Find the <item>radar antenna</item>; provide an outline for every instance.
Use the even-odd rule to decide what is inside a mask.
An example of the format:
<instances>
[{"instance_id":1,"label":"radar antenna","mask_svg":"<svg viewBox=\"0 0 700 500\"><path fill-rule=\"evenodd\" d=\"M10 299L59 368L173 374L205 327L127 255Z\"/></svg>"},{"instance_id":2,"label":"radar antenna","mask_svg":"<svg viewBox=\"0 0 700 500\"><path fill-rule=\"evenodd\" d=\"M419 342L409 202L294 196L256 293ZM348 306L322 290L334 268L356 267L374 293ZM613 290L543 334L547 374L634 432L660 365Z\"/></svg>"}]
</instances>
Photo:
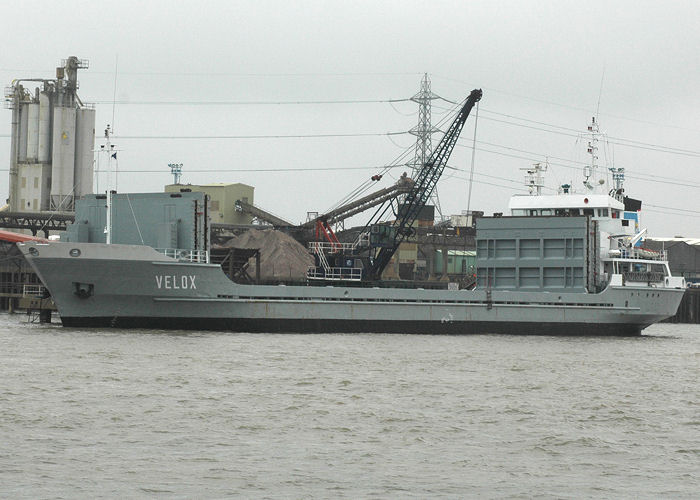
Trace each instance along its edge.
<instances>
[{"instance_id":1,"label":"radar antenna","mask_svg":"<svg viewBox=\"0 0 700 500\"><path fill-rule=\"evenodd\" d=\"M535 195L540 196L542 193L542 189L544 186L544 178L542 174L548 170L548 163L543 164L539 162L534 164L531 168L523 168L519 169L526 171L525 180L525 184L529 191L530 195Z\"/></svg>"}]
</instances>

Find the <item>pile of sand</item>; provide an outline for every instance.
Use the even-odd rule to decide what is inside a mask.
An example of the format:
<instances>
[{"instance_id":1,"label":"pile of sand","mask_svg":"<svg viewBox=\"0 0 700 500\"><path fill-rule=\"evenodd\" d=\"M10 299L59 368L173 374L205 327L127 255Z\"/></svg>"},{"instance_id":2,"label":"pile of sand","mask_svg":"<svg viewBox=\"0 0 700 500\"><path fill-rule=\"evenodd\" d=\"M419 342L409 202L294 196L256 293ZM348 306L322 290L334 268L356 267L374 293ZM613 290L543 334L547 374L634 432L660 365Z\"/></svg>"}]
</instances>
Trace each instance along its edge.
<instances>
[{"instance_id":1,"label":"pile of sand","mask_svg":"<svg viewBox=\"0 0 700 500\"><path fill-rule=\"evenodd\" d=\"M314 258L303 246L290 236L282 232L272 229L259 230L251 229L227 242L223 246L229 248L252 249L260 249L261 280L296 280L305 279L308 267L314 265ZM249 262L248 273L254 277L255 261L253 257Z\"/></svg>"}]
</instances>

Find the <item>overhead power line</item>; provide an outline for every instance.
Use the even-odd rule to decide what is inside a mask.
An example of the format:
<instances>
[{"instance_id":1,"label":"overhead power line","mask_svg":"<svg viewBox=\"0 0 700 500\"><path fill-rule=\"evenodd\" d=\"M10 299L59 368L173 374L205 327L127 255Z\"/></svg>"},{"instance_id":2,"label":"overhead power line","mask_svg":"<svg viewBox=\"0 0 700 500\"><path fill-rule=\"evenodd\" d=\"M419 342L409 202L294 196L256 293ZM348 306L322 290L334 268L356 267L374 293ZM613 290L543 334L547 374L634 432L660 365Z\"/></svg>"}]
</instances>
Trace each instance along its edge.
<instances>
[{"instance_id":1,"label":"overhead power line","mask_svg":"<svg viewBox=\"0 0 700 500\"><path fill-rule=\"evenodd\" d=\"M400 132L370 133L325 134L267 135L243 135L177 136L173 135L169 136L114 136L119 139L136 140L205 140L240 139L238 140L305 138L363 137L408 135L408 131ZM510 154L485 148L477 148L477 150L489 153L533 162L548 161L550 165L577 170L582 166L588 164L585 162L563 158L478 140L477 143L534 156L525 156L514 154ZM629 173L625 176L631 179L636 179L641 181L695 188L700 187L697 181L670 177L666 177L648 174L635 174ZM471 145L463 144L457 144L462 147L471 149ZM551 160L559 160L567 163L561 163ZM3 133L0 137L10 137Z\"/></svg>"},{"instance_id":2,"label":"overhead power line","mask_svg":"<svg viewBox=\"0 0 700 500\"><path fill-rule=\"evenodd\" d=\"M487 110L481 110L488 114L492 114L514 119L527 122L559 129L577 133L581 133L578 129L556 125L538 121L520 117L513 115Z\"/></svg>"},{"instance_id":3,"label":"overhead power line","mask_svg":"<svg viewBox=\"0 0 700 500\"><path fill-rule=\"evenodd\" d=\"M483 87L485 91L503 94L525 100L547 104L555 106L585 112L594 115L595 113L592 108L579 107L555 102L533 97L514 93L498 89ZM634 118L603 112L600 115L618 119L651 125L680 130L684 130L694 132L700 132L699 130L675 125L671 125ZM432 74L434 78L437 78L462 84L470 87L474 85L473 83L464 82L464 81L440 75Z\"/></svg>"},{"instance_id":4,"label":"overhead power line","mask_svg":"<svg viewBox=\"0 0 700 500\"><path fill-rule=\"evenodd\" d=\"M700 214L700 210L692 210L679 208L664 206L655 205L651 204L645 203L645 206L656 208L671 210L682 212L697 214Z\"/></svg>"},{"instance_id":5,"label":"overhead power line","mask_svg":"<svg viewBox=\"0 0 700 500\"><path fill-rule=\"evenodd\" d=\"M409 135L405 132L367 133L333 134L309 134L287 135L251 135L185 136L114 136L117 138L131 140L177 140L181 139L190 140L253 139L323 138L344 137L359 137ZM522 153L530 156L518 155L481 147L477 148L478 151L534 162L548 161L550 165L575 170L588 163L520 149L484 141L477 141L477 143L518 153ZM700 184L693 180L688 180L672 177L666 177L648 174L637 174L627 173L626 178L635 179L645 182L650 182L662 184L675 185L693 188L699 188ZM472 145L459 143L457 146L472 149ZM402 154L398 162L405 160L406 154ZM553 160L559 160L567 163L561 163ZM9 137L9 135L1 135L0 137ZM397 165L389 165L390 168ZM375 168L385 168L383 167L371 167Z\"/></svg>"},{"instance_id":6,"label":"overhead power line","mask_svg":"<svg viewBox=\"0 0 700 500\"><path fill-rule=\"evenodd\" d=\"M664 214L668 215L672 215L676 217L691 217L696 218L697 216L693 214L688 213L684 213L674 212L663 210L659 210L651 208L644 208L645 212L650 212Z\"/></svg>"},{"instance_id":7,"label":"overhead power line","mask_svg":"<svg viewBox=\"0 0 700 500\"><path fill-rule=\"evenodd\" d=\"M212 139L275 139L298 138L319 138L342 137L358 137L383 136L404 135L410 133L407 131L400 131L398 132L360 133L313 134L288 134L266 135L147 135L118 135L112 136L117 139L138 140L168 140L172 139L177 140L184 139L189 140Z\"/></svg>"},{"instance_id":8,"label":"overhead power line","mask_svg":"<svg viewBox=\"0 0 700 500\"><path fill-rule=\"evenodd\" d=\"M331 171L354 170L375 170L383 167L371 167L311 167L289 168L261 168L239 169L189 169L187 173L217 173L226 172L230 173L249 172L285 172L308 171ZM170 173L163 169L129 170L120 169L118 173L162 173L170 175Z\"/></svg>"},{"instance_id":9,"label":"overhead power line","mask_svg":"<svg viewBox=\"0 0 700 500\"><path fill-rule=\"evenodd\" d=\"M360 77L371 76L411 76L422 75L422 72L357 72L323 73L312 72L304 73L248 73L226 72L188 72L184 71L170 72L146 71L120 71L119 74L124 75L163 76L190 76L223 77L225 76L247 78L272 77L343 77L356 76ZM38 73L47 72L50 74L53 68L43 69L15 68L6 68L0 67L0 71L24 73ZM115 71L102 71L91 69L90 75L113 75Z\"/></svg>"},{"instance_id":10,"label":"overhead power line","mask_svg":"<svg viewBox=\"0 0 700 500\"><path fill-rule=\"evenodd\" d=\"M411 101L408 97L399 99L380 99L370 100L366 99L350 100L268 101L110 101L97 101L101 104L125 104L182 105L296 105L331 104L391 103ZM509 114L488 110L481 110L486 113L521 121L527 123L521 123L482 115L483 119L514 126L575 138L579 138L584 133L576 129L529 119ZM225 135L209 136L187 136L169 135L139 136L119 136L123 139L241 139L276 138L331 137L350 137L405 134L403 132L391 133L341 134L254 135L244 136ZM608 143L620 146L691 157L700 157L700 151L689 149L679 148L612 136L607 136ZM0 134L0 138L9 138L10 134ZM449 103L454 102L447 99L442 99ZM546 128L526 124L540 125Z\"/></svg>"},{"instance_id":11,"label":"overhead power line","mask_svg":"<svg viewBox=\"0 0 700 500\"><path fill-rule=\"evenodd\" d=\"M270 101L235 101L225 100L207 101L163 100L103 100L91 101L96 104L139 105L161 105L174 106L178 105L195 106L199 105L203 106L248 105L309 105L332 104L363 104L386 103L394 103L410 101L407 97L399 99L351 99L329 100L292 100Z\"/></svg>"},{"instance_id":12,"label":"overhead power line","mask_svg":"<svg viewBox=\"0 0 700 500\"><path fill-rule=\"evenodd\" d=\"M519 157L537 162L546 161L551 165L573 169L580 169L580 166L585 166L589 164L587 162L569 159L515 148L488 142L484 141L476 141L477 143L526 154L535 155L535 158ZM695 187L700 187L700 183L695 180L686 180L676 177L671 177L659 176L655 174L633 174L627 173L625 177L640 180L658 182L666 184ZM559 160L575 165L567 165L550 161L553 160ZM460 143L460 147L470 147L468 146ZM652 177L652 179L648 179L644 177Z\"/></svg>"},{"instance_id":13,"label":"overhead power line","mask_svg":"<svg viewBox=\"0 0 700 500\"><path fill-rule=\"evenodd\" d=\"M690 156L700 156L700 151L676 148L667 146L637 141L621 138L611 136L607 136L608 141L613 144L631 147L636 147L642 149L652 150ZM630 144L625 144L621 142L615 142L618 141L624 141Z\"/></svg>"},{"instance_id":14,"label":"overhead power line","mask_svg":"<svg viewBox=\"0 0 700 500\"><path fill-rule=\"evenodd\" d=\"M525 156L501 152L479 147L476 149L479 151L524 160L535 163L547 161L549 165L561 167L576 170L580 170L581 166L572 165L551 161L553 159L557 159L579 165L587 165L587 163L579 161L550 156L538 153L482 141L477 141L477 143L505 149L511 151L523 153L534 156ZM646 182L650 182L663 184L676 185L693 188L700 188L700 184L696 181L657 176L648 174L642 174L638 175L626 173L627 178L640 180ZM472 148L471 144L466 144L464 139L460 141L463 143L458 143L459 147L470 149ZM642 176L651 177L655 177L650 179Z\"/></svg>"},{"instance_id":15,"label":"overhead power line","mask_svg":"<svg viewBox=\"0 0 700 500\"><path fill-rule=\"evenodd\" d=\"M156 76L198 76L215 77L219 76L224 77L256 78L279 77L292 77L296 78L307 77L346 77L355 76L359 77L374 76L409 76L422 75L422 72L375 72L365 73L361 72L329 73L316 73L312 72L306 73L247 73L225 72L159 72L153 71L147 72L121 71L120 74L129 75ZM111 75L114 71L97 71L91 70L90 74L106 74Z\"/></svg>"},{"instance_id":16,"label":"overhead power line","mask_svg":"<svg viewBox=\"0 0 700 500\"><path fill-rule=\"evenodd\" d=\"M689 150L654 144L635 141L607 136L607 142L613 144L621 146L672 154L693 157L700 157L700 151ZM546 129L529 125L488 117L482 117L488 120L506 124L565 136L577 138L582 136L583 132L577 134L560 131ZM553 125L547 125L545 126L558 127Z\"/></svg>"},{"instance_id":17,"label":"overhead power line","mask_svg":"<svg viewBox=\"0 0 700 500\"><path fill-rule=\"evenodd\" d=\"M690 150L649 143L616 137L605 134L605 137L609 140L627 142L640 145L665 149L666 150L684 153L690 153L696 155L700 155L700 151ZM563 130L577 133L578 136L582 133L577 129L547 123L528 119L508 114L486 110L482 110L487 113L492 114L527 122Z\"/></svg>"}]
</instances>

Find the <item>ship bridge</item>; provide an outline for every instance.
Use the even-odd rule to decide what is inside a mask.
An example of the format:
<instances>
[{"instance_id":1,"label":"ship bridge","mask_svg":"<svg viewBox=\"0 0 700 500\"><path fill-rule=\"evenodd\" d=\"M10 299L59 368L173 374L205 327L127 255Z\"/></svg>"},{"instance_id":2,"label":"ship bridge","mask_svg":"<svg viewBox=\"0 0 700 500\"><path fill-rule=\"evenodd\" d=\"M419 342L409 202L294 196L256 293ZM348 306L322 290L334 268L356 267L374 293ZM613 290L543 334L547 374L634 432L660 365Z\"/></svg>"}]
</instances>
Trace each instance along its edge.
<instances>
[{"instance_id":1,"label":"ship bridge","mask_svg":"<svg viewBox=\"0 0 700 500\"><path fill-rule=\"evenodd\" d=\"M508 208L512 216L546 216L550 215L569 216L587 215L597 218L619 218L625 208L624 203L606 194L573 194L541 195L515 195L510 199Z\"/></svg>"}]
</instances>

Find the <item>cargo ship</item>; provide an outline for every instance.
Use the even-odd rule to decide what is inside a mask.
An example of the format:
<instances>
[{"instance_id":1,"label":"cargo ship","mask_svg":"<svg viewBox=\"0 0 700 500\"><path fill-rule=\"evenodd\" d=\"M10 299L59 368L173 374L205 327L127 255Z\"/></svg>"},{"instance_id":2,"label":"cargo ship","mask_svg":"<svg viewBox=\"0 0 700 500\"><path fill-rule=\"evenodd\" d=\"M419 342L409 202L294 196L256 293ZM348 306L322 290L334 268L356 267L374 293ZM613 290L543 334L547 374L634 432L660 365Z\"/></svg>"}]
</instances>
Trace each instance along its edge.
<instances>
[{"instance_id":1,"label":"cargo ship","mask_svg":"<svg viewBox=\"0 0 700 500\"><path fill-rule=\"evenodd\" d=\"M343 286L342 281L330 286L297 286L245 285L232 282L218 265L207 263L205 255L185 251L163 252L144 245L56 242L26 242L17 244L50 292L65 327L159 328L256 332L368 332L446 334L489 333L567 335L637 335L646 327L675 314L685 290L684 278L672 276L662 254L655 254L634 245L634 235L623 233L623 204L610 197L563 195L556 209L550 197L518 197L511 201L512 211L535 211L539 214L481 218L477 223L477 289L451 289L444 290ZM576 211L593 210L597 215L554 215L557 210ZM551 209L553 215L538 215Z\"/></svg>"},{"instance_id":2,"label":"cargo ship","mask_svg":"<svg viewBox=\"0 0 700 500\"><path fill-rule=\"evenodd\" d=\"M542 194L545 164L528 168L527 178L530 194L512 196L507 216L482 217L476 222L477 276L476 289L460 289L456 286L441 289L378 287L378 278L400 243L410 236L414 219L432 192L472 106L481 98L481 91L474 90L398 208L395 221L385 226L373 226L370 231L382 236L368 259L349 259L360 264L355 268L331 269L321 255L306 284L290 286L234 283L224 272L221 265L211 263L206 228L206 205L193 194L171 195L193 200L197 223L186 244L175 234L177 223L158 226L159 243L131 245L80 241L81 227L70 230L66 241L26 241L17 244L53 297L64 326L73 327L155 328L244 332L486 334L595 335L638 335L648 326L675 314L685 291L685 279L672 276L664 252L655 253L641 247L645 232L639 225L641 203L623 195L624 170L610 168L615 185L608 189L598 176L595 161L584 171L584 191L578 194L570 185L561 186L555 194ZM331 251L342 252L342 246L331 242ZM92 200L104 207L103 194ZM590 150L595 151L595 122ZM158 248L164 242L173 242L171 248Z\"/></svg>"}]
</instances>

